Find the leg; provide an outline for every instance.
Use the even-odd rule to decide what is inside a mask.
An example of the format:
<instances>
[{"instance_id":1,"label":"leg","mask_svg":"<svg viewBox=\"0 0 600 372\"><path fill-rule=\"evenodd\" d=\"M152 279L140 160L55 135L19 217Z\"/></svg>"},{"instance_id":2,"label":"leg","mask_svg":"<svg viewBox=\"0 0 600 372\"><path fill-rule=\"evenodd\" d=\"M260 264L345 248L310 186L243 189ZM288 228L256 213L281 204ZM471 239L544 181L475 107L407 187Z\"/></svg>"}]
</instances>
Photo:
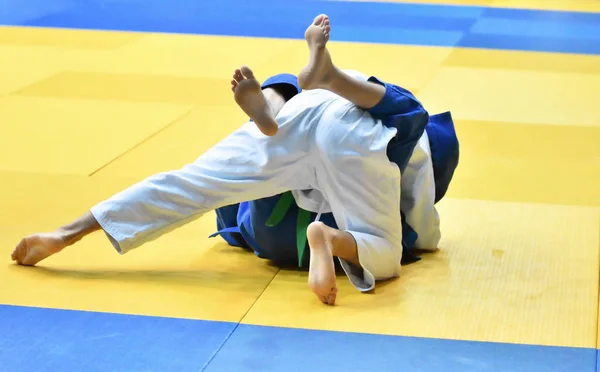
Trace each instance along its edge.
<instances>
[{"instance_id":1,"label":"leg","mask_svg":"<svg viewBox=\"0 0 600 372\"><path fill-rule=\"evenodd\" d=\"M333 257L338 257L359 266L358 253L356 242L350 233L329 227L322 222L316 221L309 225L307 232L307 236L311 251L311 255L309 277L309 287L323 303L330 305L334 305L336 300L337 290L335 278L335 269L333 261Z\"/></svg>"},{"instance_id":2,"label":"leg","mask_svg":"<svg viewBox=\"0 0 600 372\"><path fill-rule=\"evenodd\" d=\"M32 266L44 259L58 252L80 240L87 235L102 228L91 213L87 212L86 214L74 221L50 233L35 234L22 239L20 243L15 248L11 256L12 260L21 265Z\"/></svg>"},{"instance_id":3,"label":"leg","mask_svg":"<svg viewBox=\"0 0 600 372\"><path fill-rule=\"evenodd\" d=\"M50 233L35 234L22 239L12 254L12 259L21 265L33 265L68 246L73 244L92 232L103 229L117 250L123 253L197 218L209 210L247 200L259 199L294 189L311 188L302 181L309 178L303 171L303 164L306 160L306 154L300 148L306 148L306 133L300 132L291 117L289 124L283 124L284 135L271 140L259 135L252 123L248 123L226 138L191 164L180 170L158 174L147 179L95 206L82 217ZM265 88L265 94L275 107L282 107L281 94L274 88Z\"/></svg>"},{"instance_id":4,"label":"leg","mask_svg":"<svg viewBox=\"0 0 600 372\"><path fill-rule=\"evenodd\" d=\"M252 70L246 66L244 66L234 72L234 74L231 82L235 100L242 109L254 122L262 133L268 136L272 136L276 134L278 130L278 126L275 117L285 102L283 96L278 94L271 88L268 93L261 90L261 85L254 76Z\"/></svg>"},{"instance_id":5,"label":"leg","mask_svg":"<svg viewBox=\"0 0 600 372\"><path fill-rule=\"evenodd\" d=\"M274 195L293 189L308 187L300 181L307 176L302 171L305 154L295 152L293 142L283 141L270 141L249 130L254 126L250 122L211 149L192 164L186 166L180 170L157 174L117 194L93 207L87 215L52 233L32 235L22 240L11 256L18 264L33 265L72 244L92 232L103 229L116 249L122 254L200 217L207 212L223 206ZM297 143L301 143L301 138L294 138ZM279 155L270 157L271 152Z\"/></svg>"},{"instance_id":6,"label":"leg","mask_svg":"<svg viewBox=\"0 0 600 372\"><path fill-rule=\"evenodd\" d=\"M317 182L320 190L329 204L340 230L329 229L314 223L308 233L311 247L311 261L309 285L321 301L331 304L335 299L336 289L334 272L331 257L337 256L353 285L361 291L370 291L374 286L375 280L392 278L399 274L402 255L402 225L400 213L400 172L398 166L390 162L386 153L389 142L395 136L395 131L380 124L357 107L345 101L331 104L332 110L339 111L340 115L326 114L322 125L318 125L315 133L320 162L317 166ZM326 125L333 120L338 120L342 125Z\"/></svg>"},{"instance_id":7,"label":"leg","mask_svg":"<svg viewBox=\"0 0 600 372\"><path fill-rule=\"evenodd\" d=\"M52 232L48 233L36 234L23 238L20 243L16 246L11 256L13 260L22 265L32 266L46 258L77 242L89 234L102 229L94 217L92 213L88 212L86 214L66 225L59 228ZM286 102L286 99L280 90L273 87L268 87L262 90L268 104L272 109L274 117L276 116ZM235 70L237 75L239 70ZM235 79L232 84L237 81Z\"/></svg>"},{"instance_id":8,"label":"leg","mask_svg":"<svg viewBox=\"0 0 600 372\"><path fill-rule=\"evenodd\" d=\"M269 87L262 90L262 91L267 103L270 107L273 113L275 118L279 112L285 104L286 100L284 96L274 88Z\"/></svg>"},{"instance_id":9,"label":"leg","mask_svg":"<svg viewBox=\"0 0 600 372\"><path fill-rule=\"evenodd\" d=\"M379 84L373 82L360 80L350 76L339 69L333 64L328 50L326 44L329 39L330 26L329 19L326 15L319 15L315 19L312 25L309 26L305 33L305 37L308 43L310 54L310 59L309 63L300 73L298 77L298 82L303 89L325 89L337 94L345 98L359 107L365 109L373 108L383 97L385 93L385 87Z\"/></svg>"},{"instance_id":10,"label":"leg","mask_svg":"<svg viewBox=\"0 0 600 372\"><path fill-rule=\"evenodd\" d=\"M331 229L323 234L328 242L325 246L330 247L331 255L337 257L353 285L362 292L373 290L376 280L383 280L398 276L401 268L402 248L402 225L400 213L400 172L397 166L388 160L384 148L377 153L365 154L355 158L333 158L331 162L324 162L323 168L318 171L319 184L329 203L340 230ZM312 287L318 287L322 294L326 287L332 288L331 281L335 282L334 272L328 269L326 275L324 270L314 275L317 285L310 283ZM318 247L311 242L311 260ZM325 253L314 256L324 259Z\"/></svg>"}]
</instances>

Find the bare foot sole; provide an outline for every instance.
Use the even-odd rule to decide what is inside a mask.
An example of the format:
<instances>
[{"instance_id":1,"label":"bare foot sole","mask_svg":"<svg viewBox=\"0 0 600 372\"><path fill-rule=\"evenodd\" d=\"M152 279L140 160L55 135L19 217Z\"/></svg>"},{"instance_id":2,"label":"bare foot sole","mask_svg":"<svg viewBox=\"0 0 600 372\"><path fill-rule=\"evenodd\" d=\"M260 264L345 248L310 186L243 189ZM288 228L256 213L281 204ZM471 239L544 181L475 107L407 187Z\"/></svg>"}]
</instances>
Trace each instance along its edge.
<instances>
[{"instance_id":1,"label":"bare foot sole","mask_svg":"<svg viewBox=\"0 0 600 372\"><path fill-rule=\"evenodd\" d=\"M250 68L244 66L234 72L233 79L231 82L235 100L240 107L254 122L262 133L268 136L276 135L278 126L270 106L264 96L259 82L254 76Z\"/></svg>"},{"instance_id":2,"label":"bare foot sole","mask_svg":"<svg viewBox=\"0 0 600 372\"><path fill-rule=\"evenodd\" d=\"M335 71L329 52L325 46L329 40L330 30L330 23L327 15L322 14L316 17L311 25L307 29L305 33L305 38L308 44L310 55L309 63L302 69L298 76L298 82L301 88L306 90L322 88L326 88L333 72Z\"/></svg>"},{"instance_id":3,"label":"bare foot sole","mask_svg":"<svg viewBox=\"0 0 600 372\"><path fill-rule=\"evenodd\" d=\"M17 264L27 266L32 266L52 255L59 252L66 247L66 241L57 233L44 233L42 234L37 234L24 238L15 248L11 256L12 260L17 262Z\"/></svg>"},{"instance_id":4,"label":"bare foot sole","mask_svg":"<svg viewBox=\"0 0 600 372\"><path fill-rule=\"evenodd\" d=\"M307 228L307 235L311 251L309 275L309 287L323 304L334 305L335 303L338 289L336 283L335 269L332 252L333 236L330 232L330 228L325 225L321 222L314 222Z\"/></svg>"}]
</instances>

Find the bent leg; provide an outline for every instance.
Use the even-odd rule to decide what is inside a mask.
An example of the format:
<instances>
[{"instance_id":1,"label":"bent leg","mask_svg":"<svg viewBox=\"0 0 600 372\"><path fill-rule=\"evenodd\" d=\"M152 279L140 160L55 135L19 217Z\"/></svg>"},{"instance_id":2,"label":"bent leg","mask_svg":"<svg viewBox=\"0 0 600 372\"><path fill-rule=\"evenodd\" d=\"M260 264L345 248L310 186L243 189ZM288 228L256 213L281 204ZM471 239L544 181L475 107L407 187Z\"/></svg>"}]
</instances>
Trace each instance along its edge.
<instances>
[{"instance_id":1,"label":"bent leg","mask_svg":"<svg viewBox=\"0 0 600 372\"><path fill-rule=\"evenodd\" d=\"M333 114L324 116L323 125L319 125L316 130L317 146L321 162L317 166L317 179L318 187L330 206L339 229L352 235L356 243L357 260L353 257L352 244L347 244L346 256L338 255L343 268L354 286L361 291L372 290L376 280L388 279L399 275L402 255L402 222L400 212L400 168L390 161L387 155L387 148L396 131L382 125L362 110L346 101L340 100L329 105ZM341 125L332 126L324 124L333 120L334 112Z\"/></svg>"},{"instance_id":2,"label":"bent leg","mask_svg":"<svg viewBox=\"0 0 600 372\"><path fill-rule=\"evenodd\" d=\"M361 159L342 161L324 171L318 176L331 177L324 190L340 230L349 233L354 239L356 247L356 258L351 244L346 243L339 249L343 254L334 255L338 257L343 268L353 285L359 290L365 292L374 289L375 281L397 277L400 273L402 254L402 225L400 211L400 173L398 168L386 158L384 151L382 156L373 156L360 165ZM341 170L336 173L335 168Z\"/></svg>"}]
</instances>

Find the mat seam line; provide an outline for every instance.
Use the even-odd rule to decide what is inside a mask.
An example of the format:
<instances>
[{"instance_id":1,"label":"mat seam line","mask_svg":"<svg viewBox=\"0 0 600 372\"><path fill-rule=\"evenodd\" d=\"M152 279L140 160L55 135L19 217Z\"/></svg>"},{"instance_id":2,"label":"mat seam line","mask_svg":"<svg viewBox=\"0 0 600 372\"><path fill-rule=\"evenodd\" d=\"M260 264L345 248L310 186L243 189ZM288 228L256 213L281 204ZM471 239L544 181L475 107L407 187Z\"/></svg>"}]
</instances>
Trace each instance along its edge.
<instances>
[{"instance_id":1,"label":"mat seam line","mask_svg":"<svg viewBox=\"0 0 600 372\"><path fill-rule=\"evenodd\" d=\"M266 291L271 284L282 269L278 269L260 293L245 312L240 319L233 328L227 335L219 347L213 353L210 357L208 361L202 366L199 372L205 371L225 345L229 340L233 334L239 327L241 323Z\"/></svg>"},{"instance_id":2,"label":"mat seam line","mask_svg":"<svg viewBox=\"0 0 600 372\"><path fill-rule=\"evenodd\" d=\"M173 120L163 127L159 129L131 147L115 157L89 174L88 173L88 177L94 176L96 174L107 167L139 147L148 141L172 126L185 118L191 114L195 107L193 107L186 112Z\"/></svg>"},{"instance_id":3,"label":"mat seam line","mask_svg":"<svg viewBox=\"0 0 600 372\"><path fill-rule=\"evenodd\" d=\"M598 303L596 306L596 328L593 330L596 335L596 343L595 347L596 355L596 364L594 372L598 372L598 352L599 354L598 347L598 321L600 317L600 277L598 277L598 286L597 291L598 295L596 297L596 302ZM599 207L596 212L598 213L598 252L600 252L600 209ZM600 267L600 253L598 255L598 267Z\"/></svg>"}]
</instances>

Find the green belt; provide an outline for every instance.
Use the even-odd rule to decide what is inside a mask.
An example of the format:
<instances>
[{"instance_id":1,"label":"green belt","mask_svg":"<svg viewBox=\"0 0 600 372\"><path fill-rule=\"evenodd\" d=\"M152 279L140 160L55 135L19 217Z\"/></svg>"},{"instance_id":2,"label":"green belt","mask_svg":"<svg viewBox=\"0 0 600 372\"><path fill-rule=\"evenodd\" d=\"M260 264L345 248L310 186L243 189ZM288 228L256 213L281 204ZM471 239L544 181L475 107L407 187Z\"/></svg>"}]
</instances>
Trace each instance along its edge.
<instances>
[{"instance_id":1,"label":"green belt","mask_svg":"<svg viewBox=\"0 0 600 372\"><path fill-rule=\"evenodd\" d=\"M303 262L306 249L307 238L307 234L306 234L308 226L311 222L311 212L300 208L299 209L296 225L297 229L296 234L296 241L298 256L298 266L301 267ZM295 202L294 198L291 192L286 192L281 195L271 214L266 223L266 226L271 227L277 226L284 218L290 208Z\"/></svg>"}]
</instances>

